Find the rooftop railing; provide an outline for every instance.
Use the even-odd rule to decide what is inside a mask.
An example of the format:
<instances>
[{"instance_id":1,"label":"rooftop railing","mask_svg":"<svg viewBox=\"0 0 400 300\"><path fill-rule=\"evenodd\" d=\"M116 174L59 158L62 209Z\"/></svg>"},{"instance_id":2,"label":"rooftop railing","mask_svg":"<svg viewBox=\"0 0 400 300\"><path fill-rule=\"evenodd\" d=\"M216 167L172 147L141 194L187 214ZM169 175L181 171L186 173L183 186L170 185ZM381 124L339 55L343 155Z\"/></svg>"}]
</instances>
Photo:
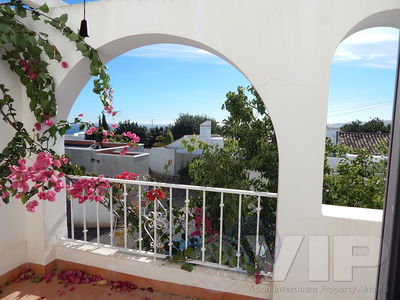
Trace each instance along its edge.
<instances>
[{"instance_id":1,"label":"rooftop railing","mask_svg":"<svg viewBox=\"0 0 400 300\"><path fill-rule=\"evenodd\" d=\"M215 268L252 272L261 269L266 272L271 272L274 260L276 193L177 184L145 181L105 178L111 186L103 202L87 202L79 204L77 199L67 196L70 203L70 238L85 242L89 241L116 247L123 251L127 251L148 256L153 256L155 260L168 258L178 262L203 265ZM100 222L99 211L109 214L106 229L104 223ZM89 179L94 177L69 176L72 180ZM81 210L81 221L76 221L73 214ZM96 224L93 229L88 227L88 217L91 224Z\"/></svg>"}]
</instances>

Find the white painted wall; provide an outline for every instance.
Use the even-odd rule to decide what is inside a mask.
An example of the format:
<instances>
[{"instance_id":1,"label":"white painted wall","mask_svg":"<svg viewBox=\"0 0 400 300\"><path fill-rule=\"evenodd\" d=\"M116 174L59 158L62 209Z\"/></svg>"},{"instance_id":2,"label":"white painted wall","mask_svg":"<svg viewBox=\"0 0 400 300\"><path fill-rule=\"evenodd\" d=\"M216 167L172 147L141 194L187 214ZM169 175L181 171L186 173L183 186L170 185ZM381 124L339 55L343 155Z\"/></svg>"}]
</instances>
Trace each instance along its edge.
<instances>
[{"instance_id":1,"label":"white painted wall","mask_svg":"<svg viewBox=\"0 0 400 300\"><path fill-rule=\"evenodd\" d=\"M65 153L70 157L72 162L84 167L90 172L91 172L108 177L115 177L116 175L126 171L135 173L141 176L147 176L149 173L149 153L131 152L129 153L135 153L135 155L128 155L124 156L102 153L93 149L76 147L65 147Z\"/></svg>"},{"instance_id":2,"label":"white painted wall","mask_svg":"<svg viewBox=\"0 0 400 300\"><path fill-rule=\"evenodd\" d=\"M11 200L11 204L7 205L0 200L0 275L26 262L27 256L27 245L25 228L26 226L26 216L25 209L19 200ZM16 99L21 99L21 89L16 76L9 71L7 64L0 60L0 82L5 84L10 90L11 95ZM8 141L12 138L14 131L0 119L0 149L2 149L6 146ZM22 101L17 101L15 105L19 112L21 111Z\"/></svg>"},{"instance_id":3,"label":"white painted wall","mask_svg":"<svg viewBox=\"0 0 400 300\"><path fill-rule=\"evenodd\" d=\"M25 210L20 202L14 200L11 204L7 205L2 203L0 207L0 218L1 222L0 237L0 256L1 260L0 267L0 275L3 274L27 261L27 246L25 230L26 222Z\"/></svg>"},{"instance_id":4,"label":"white painted wall","mask_svg":"<svg viewBox=\"0 0 400 300\"><path fill-rule=\"evenodd\" d=\"M87 41L97 48L106 62L129 50L154 43L179 43L207 50L225 59L234 65L251 81L266 104L275 126L279 148L279 173L277 229L281 242L293 236L305 236L285 281L275 283L275 288L296 287L329 287L333 289L345 287L375 287L377 267L354 268L353 282L334 281L332 271L335 261L331 256L328 265L323 264L323 255L317 251L315 257L319 259L319 271L329 275L324 282L309 281L309 258L309 238L313 236L328 236L330 248L334 247L333 241L337 235L379 236L381 223L375 220L362 220L335 215L325 216L321 212L324 151L329 88L329 74L332 57L340 41L356 31L375 26L387 26L400 27L400 4L398 0L339 0L331 1L309 0L253 1L235 0L156 0L152 1L132 0L104 0L88 3L87 18L90 24L91 36ZM55 76L59 106L60 118L66 118L77 96L90 76L86 60L77 55L74 45L56 36L54 41L70 66L67 70L55 63L51 68ZM42 235L27 235L27 245L35 245L31 237L42 240L37 250L30 257L35 262L48 259L53 244L47 241L53 227L65 212L54 203L52 207L61 211L52 211L46 207L46 218L39 215L33 220L27 219L28 226L41 230ZM297 292L293 293L274 291L274 300L290 299L373 299L374 292L351 294ZM53 8L51 13L55 15L67 12L70 16L69 25L73 28L79 27L82 9L81 5ZM286 267L278 262L275 269L275 280ZM350 257L341 258L342 266L351 261ZM372 260L377 261L376 252L372 251ZM283 247L282 254L293 247ZM360 239L353 237L350 242L356 243ZM114 261L107 266L113 268ZM53 37L54 31L47 30ZM47 218L54 213L57 217Z\"/></svg>"},{"instance_id":5,"label":"white painted wall","mask_svg":"<svg viewBox=\"0 0 400 300\"><path fill-rule=\"evenodd\" d=\"M150 170L156 173L161 174L165 174L165 170L164 167L168 162L170 159L173 163L169 166L167 175L175 175L175 150L173 149L169 149L162 147L154 147L152 148L146 148L143 150L145 153L149 153L149 166Z\"/></svg>"},{"instance_id":6,"label":"white painted wall","mask_svg":"<svg viewBox=\"0 0 400 300\"><path fill-rule=\"evenodd\" d=\"M143 150L144 152L149 153L149 162L150 170L156 173L163 175L166 173L164 167L170 159L173 163L168 167L167 175L172 176L178 175L180 170L186 166L187 162L191 161L200 154L195 154L189 153L183 149L174 149L162 147L155 147Z\"/></svg>"},{"instance_id":7,"label":"white painted wall","mask_svg":"<svg viewBox=\"0 0 400 300\"><path fill-rule=\"evenodd\" d=\"M326 137L331 139L331 141L333 144L337 144L337 136L338 128L327 127L326 130Z\"/></svg>"}]
</instances>

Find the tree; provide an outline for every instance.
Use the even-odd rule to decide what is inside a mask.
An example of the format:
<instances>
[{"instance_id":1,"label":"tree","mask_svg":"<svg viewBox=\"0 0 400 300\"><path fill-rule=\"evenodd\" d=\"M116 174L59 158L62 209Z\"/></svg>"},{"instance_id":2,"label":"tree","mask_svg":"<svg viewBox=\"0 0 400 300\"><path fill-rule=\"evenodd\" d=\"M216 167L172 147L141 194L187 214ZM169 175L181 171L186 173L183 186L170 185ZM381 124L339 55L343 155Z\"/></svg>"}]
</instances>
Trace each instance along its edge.
<instances>
[{"instance_id":1,"label":"tree","mask_svg":"<svg viewBox=\"0 0 400 300\"><path fill-rule=\"evenodd\" d=\"M386 182L387 159L376 160L371 152L364 150L357 150L356 158L350 159L342 154L349 153L349 149L345 146L341 145L333 145L328 139L326 148L325 169L323 192L323 203L328 204L355 207L360 207L382 209L384 198L384 193ZM341 161L338 163L336 172L327 164L327 156L341 157ZM383 152L387 151L387 145L382 145Z\"/></svg>"},{"instance_id":2,"label":"tree","mask_svg":"<svg viewBox=\"0 0 400 300\"><path fill-rule=\"evenodd\" d=\"M150 147L154 146L154 144L158 142L157 138L161 136L162 137L164 137L166 134L166 130L167 132L168 128L161 126L157 126L150 129L149 129L146 142L145 147Z\"/></svg>"},{"instance_id":3,"label":"tree","mask_svg":"<svg viewBox=\"0 0 400 300\"><path fill-rule=\"evenodd\" d=\"M188 173L192 184L198 185L242 189L249 189L254 188L261 191L276 191L278 182L278 152L275 134L271 121L263 103L254 88L250 87L246 88L238 87L237 91L227 93L227 99L222 107L230 113L222 128L224 138L224 148L213 147L199 143L196 147L202 150L202 154L199 158L188 163ZM357 151L355 159L349 159L345 155L351 151L344 145L334 145L328 140L326 144L323 196L323 202L327 204L374 208L382 208L386 179L387 159L382 159L377 161L371 152L364 150ZM344 129L355 130L367 130L373 133L391 128L382 121L376 118L364 124L359 121L352 122ZM335 172L328 164L328 156L342 157ZM251 179L248 175L248 170L253 170L259 172L261 178ZM267 204L270 210L267 214L269 219L274 220L273 213L273 205ZM388 153L388 145L381 144L381 153ZM186 143L186 149L193 151L193 143Z\"/></svg>"},{"instance_id":4,"label":"tree","mask_svg":"<svg viewBox=\"0 0 400 300\"><path fill-rule=\"evenodd\" d=\"M140 137L140 143L142 143L146 144L148 139L148 131L147 127L139 125L137 122L135 122L128 120L121 122L118 123L118 126L115 131L116 134L122 134L123 132L127 132L129 131L136 134L136 135Z\"/></svg>"},{"instance_id":5,"label":"tree","mask_svg":"<svg viewBox=\"0 0 400 300\"><path fill-rule=\"evenodd\" d=\"M156 137L156 141L153 145L153 147L163 147L172 143L174 140L173 136L170 129L168 128L167 128L164 135L160 135Z\"/></svg>"},{"instance_id":6,"label":"tree","mask_svg":"<svg viewBox=\"0 0 400 300\"><path fill-rule=\"evenodd\" d=\"M200 124L208 120L211 120L211 129L212 133L220 133L220 129L217 122L214 118L211 118L206 115L200 115L180 114L171 127L171 131L175 139L179 139L185 135L199 134L200 128Z\"/></svg>"},{"instance_id":7,"label":"tree","mask_svg":"<svg viewBox=\"0 0 400 300\"><path fill-rule=\"evenodd\" d=\"M238 141L238 146L243 152L243 158L246 162L246 169L256 171L260 173L262 178L257 185L259 189L277 192L278 176L278 151L274 128L271 120L268 114L264 103L254 88L250 87L244 88L239 86L236 92L228 92L226 95L227 98L222 108L227 110L229 113L228 119L224 120L222 130L224 137L233 139Z\"/></svg>"},{"instance_id":8,"label":"tree","mask_svg":"<svg viewBox=\"0 0 400 300\"><path fill-rule=\"evenodd\" d=\"M278 154L275 133L269 116L263 102L253 87L238 87L236 92L227 92L226 100L222 108L229 112L229 116L224 122L221 130L225 138L223 147L212 146L201 141L191 140L184 142L185 147L190 153L199 148L202 152L200 157L188 163L188 171L192 184L206 186L248 190L253 189L260 191L276 191L278 180ZM262 216L260 223L260 234L265 238L266 244L272 254L274 250L275 238L276 204L275 199L264 198L261 198ZM232 195L224 195L224 220L223 228L227 229L224 239L225 244L235 247L234 241L236 237L234 228L237 228L238 198ZM255 234L251 230L255 228L257 218L254 212L257 202L256 197L246 197L247 206L242 208L242 228L248 235ZM207 197L207 215L213 223L218 223L219 217L219 195L210 193ZM257 171L261 176L252 179L248 171ZM201 196L197 201L193 201L196 205L201 206Z\"/></svg>"},{"instance_id":9,"label":"tree","mask_svg":"<svg viewBox=\"0 0 400 300\"><path fill-rule=\"evenodd\" d=\"M234 189L251 190L257 184L251 179L247 170L247 162L244 158L246 150L239 147L239 141L228 137L224 142L224 148L216 145L211 145L193 138L183 142L185 148L191 152L197 149L203 150L200 158L192 160L188 165L190 177L194 185L229 188ZM242 196L242 202L246 204L241 206L241 231L242 235L241 244L243 248L241 266L250 274L254 273L254 262L263 267L268 264L271 268L273 263L271 258L254 257L253 249L246 237L254 235L257 224L257 197L251 196ZM238 208L238 195L226 193L224 197L223 240L224 246L222 250L223 259L230 262L226 264L234 266L229 259L234 254L228 249L237 249ZM275 244L276 200L262 197L259 224L259 234L264 237L265 245L269 249L269 253L274 254ZM217 193L206 193L206 215L213 226L218 227L220 215L220 205L221 195ZM202 207L202 193L192 193L190 204L195 207ZM218 249L209 244L207 253L217 262Z\"/></svg>"},{"instance_id":10,"label":"tree","mask_svg":"<svg viewBox=\"0 0 400 300\"><path fill-rule=\"evenodd\" d=\"M341 127L340 126L340 131L345 132L354 132L375 133L390 133L391 126L392 125L388 124L386 126L384 121L376 117L376 118L370 120L370 121L363 123L359 120L353 121L349 123L345 124Z\"/></svg>"},{"instance_id":11,"label":"tree","mask_svg":"<svg viewBox=\"0 0 400 300\"><path fill-rule=\"evenodd\" d=\"M360 120L356 120L349 123L347 123L340 127L340 131L345 132L362 132L362 122Z\"/></svg>"},{"instance_id":12,"label":"tree","mask_svg":"<svg viewBox=\"0 0 400 300\"><path fill-rule=\"evenodd\" d=\"M101 124L98 126L101 128L108 131L109 130L110 130L109 126L107 122L106 117L104 113L105 112L102 112L101 119Z\"/></svg>"}]
</instances>

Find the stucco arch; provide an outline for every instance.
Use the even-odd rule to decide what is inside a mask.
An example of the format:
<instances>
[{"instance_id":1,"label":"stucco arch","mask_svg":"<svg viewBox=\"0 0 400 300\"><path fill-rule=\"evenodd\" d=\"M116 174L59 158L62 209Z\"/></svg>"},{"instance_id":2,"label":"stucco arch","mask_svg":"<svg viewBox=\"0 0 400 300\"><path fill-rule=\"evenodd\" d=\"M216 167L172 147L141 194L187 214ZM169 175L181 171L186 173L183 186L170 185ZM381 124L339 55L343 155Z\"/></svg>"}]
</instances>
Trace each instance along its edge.
<instances>
[{"instance_id":1,"label":"stucco arch","mask_svg":"<svg viewBox=\"0 0 400 300\"><path fill-rule=\"evenodd\" d=\"M334 54L341 43L349 37L354 34L360 31L376 27L388 27L400 29L400 9L389 9L376 12L368 16L364 16L344 29L341 34L337 36L336 44L331 44L337 47L332 47L330 52L330 63L332 62Z\"/></svg>"},{"instance_id":2,"label":"stucco arch","mask_svg":"<svg viewBox=\"0 0 400 300\"><path fill-rule=\"evenodd\" d=\"M377 27L391 27L395 28L400 29L400 9L393 9L389 10L386 10L375 13L365 18L360 21L349 30L343 38L342 41L344 40L356 32L370 28Z\"/></svg>"}]
</instances>

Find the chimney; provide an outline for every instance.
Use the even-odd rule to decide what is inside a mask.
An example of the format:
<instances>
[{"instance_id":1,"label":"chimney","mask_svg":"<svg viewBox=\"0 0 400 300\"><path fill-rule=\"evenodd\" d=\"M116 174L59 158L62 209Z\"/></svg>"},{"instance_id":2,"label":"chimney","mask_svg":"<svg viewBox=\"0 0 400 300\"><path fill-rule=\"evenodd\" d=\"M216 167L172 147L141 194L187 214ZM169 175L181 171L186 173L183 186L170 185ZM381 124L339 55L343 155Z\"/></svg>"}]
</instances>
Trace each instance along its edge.
<instances>
[{"instance_id":1,"label":"chimney","mask_svg":"<svg viewBox=\"0 0 400 300\"><path fill-rule=\"evenodd\" d=\"M208 120L200 124L200 139L210 139L211 137L211 122L212 121Z\"/></svg>"}]
</instances>

